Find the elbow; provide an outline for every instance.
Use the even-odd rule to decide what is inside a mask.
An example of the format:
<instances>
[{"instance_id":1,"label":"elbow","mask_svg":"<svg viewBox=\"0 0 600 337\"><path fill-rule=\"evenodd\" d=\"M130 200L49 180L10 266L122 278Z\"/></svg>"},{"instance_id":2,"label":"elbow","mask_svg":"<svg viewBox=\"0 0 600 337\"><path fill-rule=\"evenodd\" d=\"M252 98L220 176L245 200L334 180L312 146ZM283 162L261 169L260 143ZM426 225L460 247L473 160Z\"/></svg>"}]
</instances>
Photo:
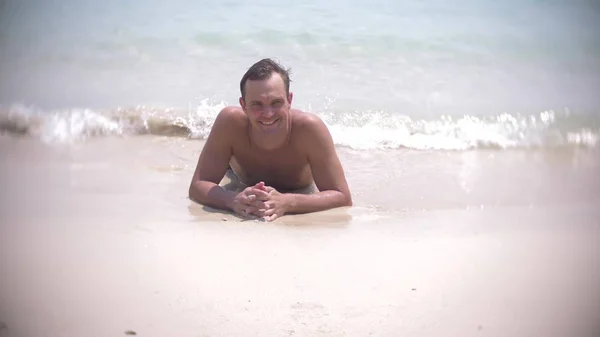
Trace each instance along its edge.
<instances>
[{"instance_id":1,"label":"elbow","mask_svg":"<svg viewBox=\"0 0 600 337\"><path fill-rule=\"evenodd\" d=\"M339 189L341 190L338 190L332 191L336 193L336 198L332 200L333 202L333 207L349 207L353 206L353 202L351 194L348 190Z\"/></svg>"},{"instance_id":2,"label":"elbow","mask_svg":"<svg viewBox=\"0 0 600 337\"><path fill-rule=\"evenodd\" d=\"M344 194L344 197L342 206L346 206L350 207L353 206L353 201L351 196L349 192Z\"/></svg>"},{"instance_id":3,"label":"elbow","mask_svg":"<svg viewBox=\"0 0 600 337\"><path fill-rule=\"evenodd\" d=\"M196 189L194 183L192 182L189 187L188 192L188 198L193 201L196 201L197 203L196 193Z\"/></svg>"}]
</instances>

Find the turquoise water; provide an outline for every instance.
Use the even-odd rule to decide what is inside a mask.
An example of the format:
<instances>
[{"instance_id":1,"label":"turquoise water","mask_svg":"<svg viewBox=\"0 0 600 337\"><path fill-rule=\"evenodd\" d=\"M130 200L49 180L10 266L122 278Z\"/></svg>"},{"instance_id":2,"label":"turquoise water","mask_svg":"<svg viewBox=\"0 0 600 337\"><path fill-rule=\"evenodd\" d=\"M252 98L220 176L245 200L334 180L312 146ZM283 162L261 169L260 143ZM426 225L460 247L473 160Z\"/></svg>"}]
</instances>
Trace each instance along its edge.
<instances>
[{"instance_id":1,"label":"turquoise water","mask_svg":"<svg viewBox=\"0 0 600 337\"><path fill-rule=\"evenodd\" d=\"M240 77L252 63L264 57L274 57L291 69L296 107L320 114L334 127L359 127L374 116L378 118L375 133L400 123L408 134L421 132L418 124L437 125L451 119L450 129L463 128L456 120L473 121L480 134L493 127L507 128L506 119L514 119L519 126L537 120L533 128L537 132L546 115L556 116L551 122L560 121L552 130L563 140L575 136L588 137L586 144L596 145L600 116L600 5L592 1L489 1L463 1L458 5L439 0L415 1L345 1L288 3L277 1L77 1L29 1L3 0L0 21L0 101L5 119L14 124L14 114L32 116L31 109L47 114L74 109L110 110L142 106L178 110L175 114L193 124L188 112L208 107L205 115L223 104L237 104ZM512 137L502 130L505 141L531 143L531 126L519 128ZM397 132L388 139L373 140L379 145L396 142ZM350 128L339 132L339 139L349 135ZM552 133L535 138L557 138ZM150 113L145 110L138 118L144 119Z\"/></svg>"}]
</instances>

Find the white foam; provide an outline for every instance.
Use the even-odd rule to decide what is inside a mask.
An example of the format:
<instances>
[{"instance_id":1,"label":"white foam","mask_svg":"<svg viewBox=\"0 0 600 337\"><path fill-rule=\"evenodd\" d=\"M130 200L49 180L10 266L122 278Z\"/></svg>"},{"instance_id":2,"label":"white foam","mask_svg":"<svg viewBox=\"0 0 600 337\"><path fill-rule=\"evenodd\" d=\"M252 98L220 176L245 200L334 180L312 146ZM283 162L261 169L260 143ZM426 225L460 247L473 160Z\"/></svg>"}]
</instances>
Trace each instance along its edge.
<instances>
[{"instance_id":1,"label":"white foam","mask_svg":"<svg viewBox=\"0 0 600 337\"><path fill-rule=\"evenodd\" d=\"M595 147L598 141L598 134L600 133L600 129L595 133L588 129L583 129L577 132L571 132L567 133L567 140L569 144L583 145L589 147Z\"/></svg>"},{"instance_id":2,"label":"white foam","mask_svg":"<svg viewBox=\"0 0 600 337\"><path fill-rule=\"evenodd\" d=\"M592 148L597 147L599 130L593 130L571 115L558 117L553 111L545 111L535 115L514 115L505 113L495 116L441 116L436 119L413 119L408 116L377 111L338 112L328 109L317 113L327 124L336 145L360 150L409 148L420 150L463 150L487 148L500 149L523 148L549 148L569 146ZM203 99L197 106L186 109L171 109L140 106L133 108L110 111L95 111L88 109L76 109L56 111L42 111L16 104L8 109L0 109L0 128L5 131L33 136L50 143L55 142L63 143L83 141L91 137L146 134L206 139L217 115L227 104L223 102L212 102Z\"/></svg>"},{"instance_id":3,"label":"white foam","mask_svg":"<svg viewBox=\"0 0 600 337\"><path fill-rule=\"evenodd\" d=\"M112 121L109 117L93 111L87 110L75 110L51 113L50 115L44 118L44 123L42 123L40 128L34 131L38 133L40 138L46 142L70 142L84 140L92 137L112 135L119 135L123 133L122 125L117 121Z\"/></svg>"}]
</instances>

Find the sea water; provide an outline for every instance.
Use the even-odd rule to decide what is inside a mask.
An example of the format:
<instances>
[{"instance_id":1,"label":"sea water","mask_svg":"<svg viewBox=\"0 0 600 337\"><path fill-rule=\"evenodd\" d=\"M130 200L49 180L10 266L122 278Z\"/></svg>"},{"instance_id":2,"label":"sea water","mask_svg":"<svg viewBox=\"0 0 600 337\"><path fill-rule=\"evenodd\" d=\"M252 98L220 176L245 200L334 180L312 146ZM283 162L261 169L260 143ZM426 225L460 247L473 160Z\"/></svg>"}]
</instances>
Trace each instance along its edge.
<instances>
[{"instance_id":1,"label":"sea water","mask_svg":"<svg viewBox=\"0 0 600 337\"><path fill-rule=\"evenodd\" d=\"M83 146L83 152L73 152L79 167L94 169L148 151L166 161L160 174L182 174L178 193L184 196L199 152L218 112L227 105L238 105L240 79L249 66L265 57L274 58L291 71L293 106L320 116L331 130L357 203L392 209L450 207L486 207L492 205L528 205L599 199L597 177L600 170L598 139L600 132L600 34L600 6L591 0L513 1L468 0L453 4L438 0L416 1L307 1L291 3L271 0L249 1L67 1L3 0L0 14L0 131L10 137L23 137L56 147L65 144ZM89 150L104 153L106 157L78 157ZM109 142L102 146L90 143L104 139Z\"/></svg>"},{"instance_id":2,"label":"sea water","mask_svg":"<svg viewBox=\"0 0 600 337\"><path fill-rule=\"evenodd\" d=\"M63 140L97 135L149 131L148 120L154 118L183 128L159 128L186 137L204 137L216 113L223 105L237 105L240 77L250 65L264 57L275 58L291 71L295 107L321 115L331 128L337 144L357 148L465 149L483 147L551 147L568 145L596 147L600 123L600 37L599 33L600 6L592 1L509 1L471 0L453 4L438 0L416 1L306 1L295 3L267 0L255 1L69 1L3 0L0 19L0 119L3 130L41 133L47 138Z\"/></svg>"}]
</instances>

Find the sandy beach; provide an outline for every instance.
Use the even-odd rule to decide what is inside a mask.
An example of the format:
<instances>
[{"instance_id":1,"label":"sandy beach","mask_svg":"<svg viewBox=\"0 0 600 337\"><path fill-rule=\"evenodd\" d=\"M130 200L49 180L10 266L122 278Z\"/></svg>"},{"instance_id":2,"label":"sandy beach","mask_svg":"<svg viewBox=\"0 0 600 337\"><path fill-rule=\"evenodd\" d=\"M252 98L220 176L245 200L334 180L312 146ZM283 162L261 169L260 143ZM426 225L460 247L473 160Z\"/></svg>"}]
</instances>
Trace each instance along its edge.
<instances>
[{"instance_id":1,"label":"sandy beach","mask_svg":"<svg viewBox=\"0 0 600 337\"><path fill-rule=\"evenodd\" d=\"M437 0L319 1L288 2L271 0L85 1L64 0L46 1L0 0L0 337L228 337L232 336L315 337L600 337L600 7L598 1L481 0L454 2ZM241 80L252 64L269 57L290 71L292 107L316 115L326 124L340 157L352 195L353 206L310 214L286 215L271 223L243 218L197 204L188 198L189 184L200 153L220 111L250 99ZM268 111L282 111L280 102L272 101Z\"/></svg>"},{"instance_id":2,"label":"sandy beach","mask_svg":"<svg viewBox=\"0 0 600 337\"><path fill-rule=\"evenodd\" d=\"M155 137L140 137L129 140L106 138L64 147L51 147L31 139L5 136L0 140L2 155L2 205L0 233L0 319L6 326L1 336L122 336L131 330L139 336L569 336L594 337L600 332L600 229L598 199L592 199L593 180L577 185L560 165L558 171L573 189L579 189L581 198L530 198L502 204L507 192L496 194L496 205L482 202L480 206L455 194L452 199L467 203L465 207L426 195L405 208L400 202L411 198L402 194L430 190L437 177L400 185L396 195L374 197L371 176L383 173L358 164L352 151L340 150L354 194L355 206L314 214L287 216L272 223L244 221L230 214L209 209L188 200L186 192L195 159L192 155L202 143ZM597 168L589 163L572 176L583 179ZM406 164L404 176L414 174Z\"/></svg>"}]
</instances>

